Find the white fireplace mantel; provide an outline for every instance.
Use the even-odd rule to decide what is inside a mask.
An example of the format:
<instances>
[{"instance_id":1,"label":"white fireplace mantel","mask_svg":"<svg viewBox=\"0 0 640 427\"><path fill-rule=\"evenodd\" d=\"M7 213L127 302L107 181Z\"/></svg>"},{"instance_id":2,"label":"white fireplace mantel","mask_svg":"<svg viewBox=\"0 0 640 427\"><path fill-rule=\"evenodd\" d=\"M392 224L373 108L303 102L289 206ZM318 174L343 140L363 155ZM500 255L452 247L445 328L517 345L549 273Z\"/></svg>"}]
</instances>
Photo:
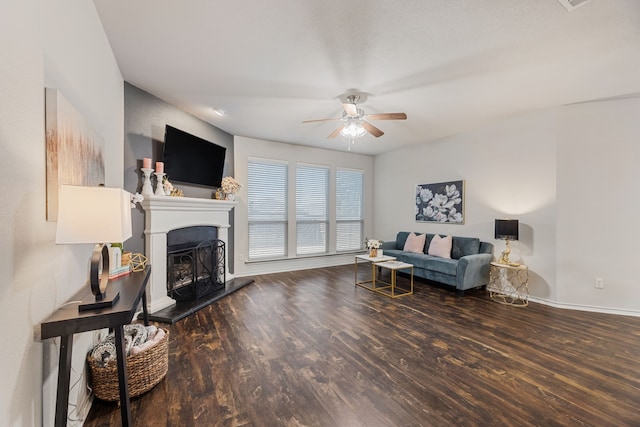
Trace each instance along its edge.
<instances>
[{"instance_id":1,"label":"white fireplace mantel","mask_svg":"<svg viewBox=\"0 0 640 427\"><path fill-rule=\"evenodd\" d=\"M172 230L192 226L214 226L218 228L218 239L225 241L225 259L228 260L228 239L229 217L231 209L237 204L233 201L165 196L147 195L142 203L142 207L145 211L145 245L146 255L151 266L151 275L147 291L147 299L149 303L149 312L154 313L175 303L175 301L167 295L166 269L167 265L167 233ZM228 280L232 278L228 271L227 263L225 261L225 274Z\"/></svg>"}]
</instances>

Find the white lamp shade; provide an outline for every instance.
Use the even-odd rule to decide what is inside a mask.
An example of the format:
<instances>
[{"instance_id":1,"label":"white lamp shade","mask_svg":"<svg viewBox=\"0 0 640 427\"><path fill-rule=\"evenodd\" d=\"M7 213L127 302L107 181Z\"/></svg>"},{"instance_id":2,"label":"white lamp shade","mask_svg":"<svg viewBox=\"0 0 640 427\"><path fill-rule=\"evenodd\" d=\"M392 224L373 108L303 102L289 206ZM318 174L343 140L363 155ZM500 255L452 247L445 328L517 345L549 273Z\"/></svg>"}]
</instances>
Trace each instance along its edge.
<instances>
[{"instance_id":1,"label":"white lamp shade","mask_svg":"<svg viewBox=\"0 0 640 427\"><path fill-rule=\"evenodd\" d=\"M118 188L73 186L61 185L59 193L58 216L56 239L57 244L89 244L119 242L123 242L132 236L130 193Z\"/></svg>"}]
</instances>

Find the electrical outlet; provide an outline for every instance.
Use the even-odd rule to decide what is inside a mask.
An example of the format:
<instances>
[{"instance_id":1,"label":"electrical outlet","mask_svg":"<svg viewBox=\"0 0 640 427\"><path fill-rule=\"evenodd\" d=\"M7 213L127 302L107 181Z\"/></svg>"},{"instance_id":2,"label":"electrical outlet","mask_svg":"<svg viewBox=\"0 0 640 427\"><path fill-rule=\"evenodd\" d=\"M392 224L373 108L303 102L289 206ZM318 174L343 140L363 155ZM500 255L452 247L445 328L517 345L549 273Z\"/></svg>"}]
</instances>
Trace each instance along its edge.
<instances>
[{"instance_id":1,"label":"electrical outlet","mask_svg":"<svg viewBox=\"0 0 640 427\"><path fill-rule=\"evenodd\" d=\"M594 278L594 287L598 289L603 289L604 287L604 279L599 277L595 277L597 278Z\"/></svg>"}]
</instances>

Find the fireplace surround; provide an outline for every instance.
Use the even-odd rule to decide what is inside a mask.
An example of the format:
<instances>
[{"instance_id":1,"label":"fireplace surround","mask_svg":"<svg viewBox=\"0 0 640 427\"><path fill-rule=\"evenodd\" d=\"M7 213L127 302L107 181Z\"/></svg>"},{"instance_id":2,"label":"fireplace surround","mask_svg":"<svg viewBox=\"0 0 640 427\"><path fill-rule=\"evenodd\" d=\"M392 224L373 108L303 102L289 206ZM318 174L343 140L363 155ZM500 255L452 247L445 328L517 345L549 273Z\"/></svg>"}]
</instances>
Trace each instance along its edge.
<instances>
[{"instance_id":1,"label":"fireplace surround","mask_svg":"<svg viewBox=\"0 0 640 427\"><path fill-rule=\"evenodd\" d=\"M229 218L231 210L238 203L234 201L149 195L145 197L142 206L145 211L145 252L151 266L151 275L147 291L147 298L149 302L149 312L153 313L175 304L176 300L167 295L167 235L170 231L188 227L201 226L208 226L215 227L217 231L217 239L225 243L222 247L224 259L228 260L229 235L228 230L230 226ZM226 281L233 279L225 261L224 270L224 277Z\"/></svg>"}]
</instances>

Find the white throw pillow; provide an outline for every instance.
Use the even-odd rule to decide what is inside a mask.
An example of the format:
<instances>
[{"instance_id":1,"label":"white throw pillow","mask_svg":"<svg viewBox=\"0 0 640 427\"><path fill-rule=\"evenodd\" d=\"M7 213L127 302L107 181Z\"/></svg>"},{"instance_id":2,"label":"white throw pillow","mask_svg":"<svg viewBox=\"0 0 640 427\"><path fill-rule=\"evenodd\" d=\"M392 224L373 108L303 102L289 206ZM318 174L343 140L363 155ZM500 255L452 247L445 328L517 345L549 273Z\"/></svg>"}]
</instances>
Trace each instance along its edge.
<instances>
[{"instance_id":1,"label":"white throw pillow","mask_svg":"<svg viewBox=\"0 0 640 427\"><path fill-rule=\"evenodd\" d=\"M422 254L424 249L426 238L426 234L416 235L415 233L411 232L407 238L404 246L403 251Z\"/></svg>"},{"instance_id":2,"label":"white throw pillow","mask_svg":"<svg viewBox=\"0 0 640 427\"><path fill-rule=\"evenodd\" d=\"M435 235L430 244L428 250L428 254L437 257L446 258L451 259L452 239L452 236L440 237L439 235Z\"/></svg>"}]
</instances>

